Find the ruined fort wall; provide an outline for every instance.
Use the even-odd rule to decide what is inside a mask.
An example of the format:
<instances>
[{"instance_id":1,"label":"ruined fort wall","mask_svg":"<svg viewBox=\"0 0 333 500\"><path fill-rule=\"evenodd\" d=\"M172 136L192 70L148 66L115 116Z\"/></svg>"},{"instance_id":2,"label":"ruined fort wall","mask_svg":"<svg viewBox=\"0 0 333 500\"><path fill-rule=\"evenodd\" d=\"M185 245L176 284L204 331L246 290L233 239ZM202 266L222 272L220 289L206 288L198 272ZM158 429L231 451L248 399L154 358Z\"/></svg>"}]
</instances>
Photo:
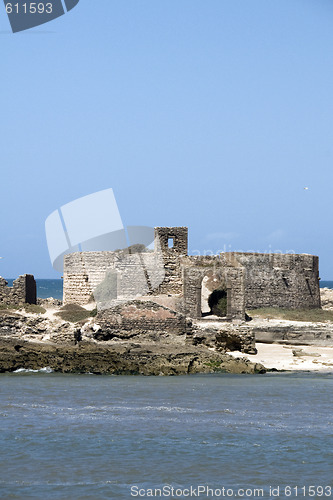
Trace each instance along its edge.
<instances>
[{"instance_id":1,"label":"ruined fort wall","mask_svg":"<svg viewBox=\"0 0 333 500\"><path fill-rule=\"evenodd\" d=\"M114 252L78 252L65 255L64 260L63 289L63 301L64 305L71 303L83 305L89 302L95 287L104 280L107 269L113 267L114 263Z\"/></svg>"},{"instance_id":2,"label":"ruined fort wall","mask_svg":"<svg viewBox=\"0 0 333 500\"><path fill-rule=\"evenodd\" d=\"M201 317L201 294L203 277L215 272L217 281L223 282L227 290L227 313L229 318L244 318L245 309L265 307L312 308L320 307L318 257L310 255L242 253L234 252L224 253L218 256L195 257L187 255L187 227L156 227L155 232L155 251L132 254L124 252L81 252L66 255L64 261L64 303L87 304L97 286L102 283L106 284L108 273L112 273L112 282L115 289L111 298L130 299L144 295L165 295L183 297L184 313L195 318Z\"/></svg>"},{"instance_id":3,"label":"ruined fort wall","mask_svg":"<svg viewBox=\"0 0 333 500\"><path fill-rule=\"evenodd\" d=\"M194 257L188 257L181 260L183 285L184 303L185 314L194 318L200 318L202 314L201 309L201 295L203 278L208 275L214 275L216 280L216 288L221 284L226 285L227 293L227 318L235 318L244 319L245 315L244 294L244 272L243 268L237 261L233 264L230 259L220 256L198 256Z\"/></svg>"},{"instance_id":4,"label":"ruined fort wall","mask_svg":"<svg viewBox=\"0 0 333 500\"><path fill-rule=\"evenodd\" d=\"M13 283L13 287L8 287L8 282L4 278L0 277L0 303L7 304L13 304L17 305L23 303L36 304L37 300L36 283L33 275L26 274L18 277Z\"/></svg>"},{"instance_id":5,"label":"ruined fort wall","mask_svg":"<svg viewBox=\"0 0 333 500\"><path fill-rule=\"evenodd\" d=\"M249 309L253 308L272 307L288 308L292 309L313 308L320 308L319 274L319 260L316 256L304 254L262 254L238 253L234 252L229 254L240 263L245 269L244 279L245 307Z\"/></svg>"},{"instance_id":6,"label":"ruined fort wall","mask_svg":"<svg viewBox=\"0 0 333 500\"><path fill-rule=\"evenodd\" d=\"M92 297L96 288L104 282L104 299L106 299L107 289L109 285L106 281L110 272L114 274L113 288L110 292L110 299L118 298L119 299L134 298L137 296L151 294L157 290L165 275L164 264L162 253L155 252L139 253L129 254L125 252L107 252L79 252L66 255L64 261L64 297L63 295L64 304L73 303L82 305L87 304Z\"/></svg>"},{"instance_id":7,"label":"ruined fort wall","mask_svg":"<svg viewBox=\"0 0 333 500\"><path fill-rule=\"evenodd\" d=\"M104 281L108 272L113 269L116 273L117 287L117 298L123 298L149 294L181 294L183 285L180 261L181 256L187 255L188 231L186 227L156 227L155 232L155 247L154 251L130 254L125 251L117 252L106 251L102 252L77 252L64 256L64 292L63 296L64 304L72 303L85 304L90 300L96 287Z\"/></svg>"},{"instance_id":8,"label":"ruined fort wall","mask_svg":"<svg viewBox=\"0 0 333 500\"><path fill-rule=\"evenodd\" d=\"M132 297L151 294L157 291L161 282L163 282L165 275L164 263L162 254L159 252L142 252L128 255L115 263L115 268L117 272L118 280L118 297Z\"/></svg>"}]
</instances>

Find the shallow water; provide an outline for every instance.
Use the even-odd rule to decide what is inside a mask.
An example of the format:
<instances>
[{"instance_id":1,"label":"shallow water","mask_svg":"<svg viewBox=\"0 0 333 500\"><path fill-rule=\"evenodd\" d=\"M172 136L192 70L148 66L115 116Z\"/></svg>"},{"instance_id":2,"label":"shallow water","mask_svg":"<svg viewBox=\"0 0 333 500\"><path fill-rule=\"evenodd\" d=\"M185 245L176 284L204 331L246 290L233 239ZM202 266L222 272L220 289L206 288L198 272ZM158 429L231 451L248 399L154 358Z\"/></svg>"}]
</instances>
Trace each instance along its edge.
<instances>
[{"instance_id":1,"label":"shallow water","mask_svg":"<svg viewBox=\"0 0 333 500\"><path fill-rule=\"evenodd\" d=\"M270 498L269 486L332 486L333 455L332 450L333 425L332 410L333 375L271 374L258 376L234 375L206 375L171 377L144 377L43 374L21 373L0 375L1 392L0 405L0 499L131 499L131 485L146 489L168 485L179 488L208 484L212 488L230 487L238 499L237 488L263 488L265 498ZM178 495L168 498L186 498L179 489ZM203 494L199 498L219 498ZM286 498L284 491L280 491L280 498ZM297 497L311 498L305 494ZM150 498L145 495L136 498Z\"/></svg>"}]
</instances>

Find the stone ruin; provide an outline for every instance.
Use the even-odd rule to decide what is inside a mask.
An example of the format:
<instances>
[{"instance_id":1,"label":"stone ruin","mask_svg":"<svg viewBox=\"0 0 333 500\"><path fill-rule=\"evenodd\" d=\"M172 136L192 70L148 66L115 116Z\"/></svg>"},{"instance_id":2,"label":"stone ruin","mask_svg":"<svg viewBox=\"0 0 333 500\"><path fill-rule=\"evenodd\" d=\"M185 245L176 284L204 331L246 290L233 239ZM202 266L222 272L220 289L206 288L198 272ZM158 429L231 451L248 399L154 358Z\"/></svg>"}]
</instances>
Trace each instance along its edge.
<instances>
[{"instance_id":1,"label":"stone ruin","mask_svg":"<svg viewBox=\"0 0 333 500\"><path fill-rule=\"evenodd\" d=\"M196 345L201 344L221 351L238 350L252 354L256 352L254 330L244 321L248 310L268 307L298 309L320 308L319 269L319 260L317 256L305 254L277 254L228 252L210 256L188 256L188 229L184 227L156 227L154 231L154 249L138 244L123 250L107 251L76 252L64 255L63 304L97 305L99 330L93 334L97 340L115 340L133 338L139 335L152 339L157 338L161 335L172 338L185 335L186 341ZM36 303L36 283L32 275L23 275L13 282L13 287L9 287L5 279L0 278L0 303L11 304Z\"/></svg>"},{"instance_id":2,"label":"stone ruin","mask_svg":"<svg viewBox=\"0 0 333 500\"><path fill-rule=\"evenodd\" d=\"M37 302L36 282L33 275L27 274L19 276L13 283L13 287L8 287L8 282L4 278L0 277L0 304L13 305L17 305L25 303L32 304L36 304Z\"/></svg>"},{"instance_id":3,"label":"stone ruin","mask_svg":"<svg viewBox=\"0 0 333 500\"><path fill-rule=\"evenodd\" d=\"M228 252L213 256L188 256L188 229L184 227L155 227L154 251L146 249L138 253L127 253L122 251L80 252L64 255L64 304L72 303L83 305L95 300L100 309L113 307L120 303L135 299L148 300L178 312L189 318L198 319L209 315L213 311L211 305L213 293L219 298L224 297L225 305L224 316L226 320L240 319L245 320L245 310L267 307L298 309L320 308L319 271L319 260L317 256L306 254L280 254ZM107 297L105 301L105 289Z\"/></svg>"},{"instance_id":4,"label":"stone ruin","mask_svg":"<svg viewBox=\"0 0 333 500\"><path fill-rule=\"evenodd\" d=\"M98 312L98 322L102 328L97 335L99 340L133 337L137 335L186 334L186 340L194 345L202 344L221 351L238 350L252 354L256 354L254 330L242 322L246 319L246 310L267 307L298 309L320 308L319 271L319 257L306 254L275 254L231 252L213 256L188 256L188 229L184 227L155 227L154 250L143 248L136 252L130 250L81 252L72 253L64 256L64 290L63 301L65 305L71 303L83 305L96 301Z\"/></svg>"}]
</instances>

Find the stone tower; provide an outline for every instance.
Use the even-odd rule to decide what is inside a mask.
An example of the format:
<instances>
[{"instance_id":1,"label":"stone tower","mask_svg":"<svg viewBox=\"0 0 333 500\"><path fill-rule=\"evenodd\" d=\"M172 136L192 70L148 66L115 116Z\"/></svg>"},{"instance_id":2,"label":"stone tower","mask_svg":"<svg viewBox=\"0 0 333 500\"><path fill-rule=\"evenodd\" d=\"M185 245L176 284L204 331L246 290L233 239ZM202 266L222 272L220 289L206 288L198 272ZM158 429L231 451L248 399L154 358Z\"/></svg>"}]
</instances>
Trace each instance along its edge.
<instances>
[{"instance_id":1,"label":"stone tower","mask_svg":"<svg viewBox=\"0 0 333 500\"><path fill-rule=\"evenodd\" d=\"M181 268L180 257L184 257L188 255L188 227L155 227L155 251L161 251L163 256L165 273L164 281L156 292L162 294L181 294L183 285L182 280L182 272Z\"/></svg>"},{"instance_id":2,"label":"stone tower","mask_svg":"<svg viewBox=\"0 0 333 500\"><path fill-rule=\"evenodd\" d=\"M188 227L155 227L155 249L161 249L161 250L165 256L188 256ZM158 247L157 241L159 241L159 245Z\"/></svg>"}]
</instances>

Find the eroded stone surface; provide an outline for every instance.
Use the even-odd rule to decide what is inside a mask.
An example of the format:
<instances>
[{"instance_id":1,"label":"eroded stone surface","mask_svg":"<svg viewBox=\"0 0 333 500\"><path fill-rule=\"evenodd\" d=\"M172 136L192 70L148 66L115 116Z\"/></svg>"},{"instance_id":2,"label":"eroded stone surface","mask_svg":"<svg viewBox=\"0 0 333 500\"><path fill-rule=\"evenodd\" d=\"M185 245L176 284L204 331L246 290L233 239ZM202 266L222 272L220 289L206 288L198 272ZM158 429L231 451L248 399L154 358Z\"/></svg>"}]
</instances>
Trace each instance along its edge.
<instances>
[{"instance_id":1,"label":"eroded stone surface","mask_svg":"<svg viewBox=\"0 0 333 500\"><path fill-rule=\"evenodd\" d=\"M36 283L33 275L27 274L19 276L13 283L13 287L8 287L8 282L4 278L0 277L0 304L13 304L17 305L23 303L36 304L37 299L36 290Z\"/></svg>"}]
</instances>

